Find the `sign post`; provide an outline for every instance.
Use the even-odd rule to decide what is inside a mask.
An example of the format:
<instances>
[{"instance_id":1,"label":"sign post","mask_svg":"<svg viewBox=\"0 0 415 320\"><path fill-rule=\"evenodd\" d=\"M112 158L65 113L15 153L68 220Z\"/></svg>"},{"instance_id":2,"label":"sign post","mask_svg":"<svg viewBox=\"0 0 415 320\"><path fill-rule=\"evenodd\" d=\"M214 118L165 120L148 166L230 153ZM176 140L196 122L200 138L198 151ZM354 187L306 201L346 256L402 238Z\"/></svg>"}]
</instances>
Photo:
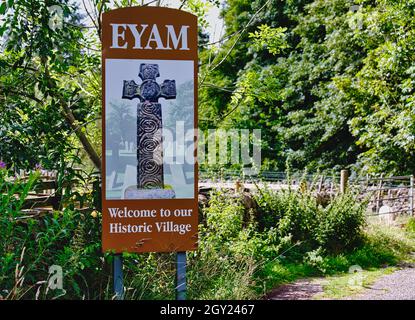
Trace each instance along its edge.
<instances>
[{"instance_id":1,"label":"sign post","mask_svg":"<svg viewBox=\"0 0 415 320\"><path fill-rule=\"evenodd\" d=\"M186 251L197 249L198 203L197 132L197 99L198 37L196 16L180 10L156 7L132 7L117 9L103 14L102 19L103 136L102 195L102 211L103 215L102 242L103 251L114 251L114 289L117 299L122 299L124 295L121 252L177 252L176 297L182 300L186 298Z\"/></svg>"},{"instance_id":2,"label":"sign post","mask_svg":"<svg viewBox=\"0 0 415 320\"><path fill-rule=\"evenodd\" d=\"M186 300L186 252L178 252L176 258L176 300Z\"/></svg>"},{"instance_id":3,"label":"sign post","mask_svg":"<svg viewBox=\"0 0 415 320\"><path fill-rule=\"evenodd\" d=\"M122 268L123 266L122 260L122 256L119 254L115 254L114 257L113 265L114 271L113 269L114 281L114 287L115 299L118 300L123 300L124 296L123 272Z\"/></svg>"}]
</instances>

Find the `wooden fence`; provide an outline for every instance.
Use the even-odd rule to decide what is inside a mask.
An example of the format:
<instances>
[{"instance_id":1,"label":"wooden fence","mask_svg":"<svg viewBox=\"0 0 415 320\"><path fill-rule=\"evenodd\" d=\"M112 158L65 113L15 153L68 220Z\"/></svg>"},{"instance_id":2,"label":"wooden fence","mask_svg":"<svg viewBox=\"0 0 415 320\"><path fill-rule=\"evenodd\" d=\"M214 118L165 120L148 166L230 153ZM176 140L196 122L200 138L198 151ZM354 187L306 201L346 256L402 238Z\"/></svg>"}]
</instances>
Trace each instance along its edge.
<instances>
[{"instance_id":1,"label":"wooden fence","mask_svg":"<svg viewBox=\"0 0 415 320\"><path fill-rule=\"evenodd\" d=\"M23 204L22 209L23 212L30 215L36 215L61 209L62 208L63 192L64 189L69 188L73 189L79 186L79 181L74 179L69 181L68 180L58 183L57 172L51 171L41 170L41 174L26 198ZM31 172L21 171L18 175L19 179L27 180ZM90 187L92 188L100 189L100 181L97 175L94 184ZM94 208L79 208L77 209L90 210ZM100 207L100 203L96 203L96 207Z\"/></svg>"}]
</instances>

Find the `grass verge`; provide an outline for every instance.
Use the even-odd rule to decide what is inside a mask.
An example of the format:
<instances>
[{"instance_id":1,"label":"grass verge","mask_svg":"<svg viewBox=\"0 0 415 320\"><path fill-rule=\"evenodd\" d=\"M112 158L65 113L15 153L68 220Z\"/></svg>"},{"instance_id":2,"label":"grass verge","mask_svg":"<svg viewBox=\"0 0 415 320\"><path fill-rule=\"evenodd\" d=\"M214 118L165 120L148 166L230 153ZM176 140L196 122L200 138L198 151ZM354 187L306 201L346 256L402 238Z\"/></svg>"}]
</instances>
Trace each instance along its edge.
<instances>
[{"instance_id":1,"label":"grass verge","mask_svg":"<svg viewBox=\"0 0 415 320\"><path fill-rule=\"evenodd\" d=\"M315 299L340 299L360 293L369 285L376 281L380 277L396 270L400 262L415 263L415 218L406 218L398 220L396 225L385 225L371 220L365 228L364 237L361 244L353 250L336 255L323 256L317 252L305 254L302 262L292 262L282 259L267 262L257 273L258 281L263 283L258 288L258 293L264 294L280 285L293 282L299 279L325 276L319 281L323 287L324 293L317 295Z\"/></svg>"}]
</instances>

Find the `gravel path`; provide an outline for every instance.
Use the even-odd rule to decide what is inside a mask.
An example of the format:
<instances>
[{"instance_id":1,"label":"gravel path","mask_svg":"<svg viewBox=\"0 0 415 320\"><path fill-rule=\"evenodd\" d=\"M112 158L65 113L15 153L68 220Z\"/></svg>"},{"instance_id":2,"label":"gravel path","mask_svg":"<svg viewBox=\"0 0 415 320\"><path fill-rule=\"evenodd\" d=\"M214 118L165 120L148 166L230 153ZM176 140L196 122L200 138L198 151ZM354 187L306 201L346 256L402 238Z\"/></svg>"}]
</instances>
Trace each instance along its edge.
<instances>
[{"instance_id":1,"label":"gravel path","mask_svg":"<svg viewBox=\"0 0 415 320\"><path fill-rule=\"evenodd\" d=\"M357 300L415 300L415 268L406 268L396 271L391 274L383 276L377 280L367 289L364 292L353 297L350 299Z\"/></svg>"},{"instance_id":2,"label":"gravel path","mask_svg":"<svg viewBox=\"0 0 415 320\"><path fill-rule=\"evenodd\" d=\"M382 276L376 280L373 284L369 286L361 293L342 299L347 300L415 300L415 266L411 265L410 267L405 267L390 274ZM268 300L310 300L318 294L323 293L323 284L325 280L324 278L315 278L313 279L303 279L290 284L283 285L269 292L264 298Z\"/></svg>"}]
</instances>

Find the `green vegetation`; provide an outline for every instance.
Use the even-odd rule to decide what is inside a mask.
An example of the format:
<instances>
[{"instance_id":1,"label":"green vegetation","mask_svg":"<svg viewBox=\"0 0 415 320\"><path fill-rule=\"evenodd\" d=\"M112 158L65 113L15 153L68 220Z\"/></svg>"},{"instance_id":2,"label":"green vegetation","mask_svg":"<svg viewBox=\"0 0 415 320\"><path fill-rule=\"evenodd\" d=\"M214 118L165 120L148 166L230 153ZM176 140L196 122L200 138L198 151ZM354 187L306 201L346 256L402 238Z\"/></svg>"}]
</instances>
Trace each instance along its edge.
<instances>
[{"instance_id":1,"label":"green vegetation","mask_svg":"<svg viewBox=\"0 0 415 320\"><path fill-rule=\"evenodd\" d=\"M287 160L294 169L329 170L349 167L358 172L402 174L414 173L414 148L415 122L413 109L414 79L414 1L372 0L351 1L347 0L226 0L222 9L226 30L220 46L208 45L206 31L207 21L205 16L209 5L217 5L218 1L183 1L183 9L198 14L200 23L199 37L201 66L200 70L199 109L201 129L218 128L262 129L262 167L284 170ZM65 168L74 163L85 168L100 167L100 114L101 110L100 13L114 8L106 1L96 1L89 25L97 28L86 28L81 8L69 1L13 0L1 4L0 35L4 37L0 51L0 158L17 169L32 168L39 163L46 169ZM51 27L48 23L52 13L48 9L53 3L62 7L64 16L64 28ZM115 2L114 7L142 4L139 0Z\"/></svg>"},{"instance_id":2,"label":"green vegetation","mask_svg":"<svg viewBox=\"0 0 415 320\"><path fill-rule=\"evenodd\" d=\"M202 53L202 58L214 62L205 64L202 74L200 115L202 127L257 128L262 129L264 167L284 170L287 160L295 169L326 170L348 167L358 172L405 174L412 174L414 170L414 146L415 122L413 105L414 87L414 24L415 2L411 0L406 1L380 0L306 0L290 1L268 0L228 0L222 12L226 26L227 41L219 48L210 48Z\"/></svg>"},{"instance_id":3,"label":"green vegetation","mask_svg":"<svg viewBox=\"0 0 415 320\"><path fill-rule=\"evenodd\" d=\"M406 229L386 228L371 224L365 227L363 216L364 205L355 201L352 193L336 197L323 208L310 193L290 190L278 193L263 188L256 196L259 205L257 209L247 209L243 204L246 195L218 192L212 194L208 205L202 212L198 251L188 253L188 296L192 299L257 299L279 284L290 282L299 278L347 272L352 265L358 265L367 270L393 265L406 258L415 248L415 234L410 229L414 221L408 222ZM0 286L2 290L0 294L3 299L47 299L54 298L77 299L113 299L111 265L112 255L101 253L100 235L101 213L67 207L51 215L37 216L25 216L21 211L22 201L36 182L36 173L26 181L20 181L10 184L7 169L0 169L2 177L0 208L4 214L0 215ZM124 254L126 299L174 299L174 254L151 254ZM59 265L63 268L64 291L46 289L51 265ZM90 206L94 200L91 196L84 199ZM10 194L20 194L19 200Z\"/></svg>"},{"instance_id":4,"label":"green vegetation","mask_svg":"<svg viewBox=\"0 0 415 320\"><path fill-rule=\"evenodd\" d=\"M258 277L263 281L265 292L282 284L292 282L300 278L326 276L323 287L325 292L320 298L340 298L348 296L362 290L350 285L349 281L354 277L356 273L350 273L350 268L357 265L362 271L363 284L370 284L380 276L396 269L392 267L403 261L413 262L414 258L413 254L415 250L415 232L395 226L386 226L371 221L364 229L360 243L354 247L337 254L323 252L321 248L299 255L297 249L292 249L278 259L267 261L258 272ZM412 225L411 218L405 227Z\"/></svg>"},{"instance_id":5,"label":"green vegetation","mask_svg":"<svg viewBox=\"0 0 415 320\"><path fill-rule=\"evenodd\" d=\"M314 299L342 299L350 297L358 294L362 292L369 286L375 282L379 277L389 274L395 271L397 269L394 267L389 267L385 268L372 270L365 270L359 271L357 275L353 273L342 274L337 276L331 276L324 279L323 288L324 292L315 296Z\"/></svg>"},{"instance_id":6,"label":"green vegetation","mask_svg":"<svg viewBox=\"0 0 415 320\"><path fill-rule=\"evenodd\" d=\"M364 269L357 275L363 286L353 285L356 278L356 273L349 273L325 278L324 293L315 297L318 299L326 299L328 298L339 299L353 295L364 290L364 287L370 285L381 276L391 273L397 269L394 265L401 261L414 263L415 237L415 233L411 226L413 226L413 218L410 218L403 228L372 223L367 230L366 241L362 248L357 249L349 256L346 259L350 265L360 265ZM341 264L338 264L337 269L340 269Z\"/></svg>"},{"instance_id":7,"label":"green vegetation","mask_svg":"<svg viewBox=\"0 0 415 320\"><path fill-rule=\"evenodd\" d=\"M207 3L200 0L189 0L182 3L182 8L198 15L200 23L199 123L202 130L214 128L262 129L262 169L285 170L287 163L290 168L329 171L347 168L360 173L411 174L415 173L415 67L415 0L227 0L221 11L227 31L219 46L207 44L206 17ZM101 169L101 25L100 14L113 8L141 4L139 0L104 1L95 1L90 23L86 26L79 6L71 0L7 0L0 5L0 299L33 298L112 299L111 255L101 253L101 218L98 188L90 189L93 173ZM365 204L357 201L354 193L340 195L323 204L311 192L289 190L276 193L264 188L254 197L259 208L247 209L244 205L244 196L222 193L213 194L201 214L199 250L188 253L188 296L193 299L237 299L258 298L277 285L304 277L344 273L357 264L375 276L385 271L371 270L395 265L414 251L415 219L410 219L404 229L392 228L384 229L364 221ZM124 254L126 299L165 299L174 297L174 254ZM21 169L41 168L58 171L58 189L64 194L61 208L48 215L26 216L22 210L23 202L35 184L38 174L34 173L26 180L10 180ZM49 267L56 264L63 267L65 292L47 290ZM50 25L51 12L48 7L58 4L64 14L64 29ZM339 296L334 287L346 282L348 275L328 284L333 296ZM81 183L77 189L63 187L74 179ZM209 0L210 4L218 5L218 0Z\"/></svg>"},{"instance_id":8,"label":"green vegetation","mask_svg":"<svg viewBox=\"0 0 415 320\"><path fill-rule=\"evenodd\" d=\"M411 217L408 221L406 225L406 227L407 231L415 233L415 218Z\"/></svg>"}]
</instances>

